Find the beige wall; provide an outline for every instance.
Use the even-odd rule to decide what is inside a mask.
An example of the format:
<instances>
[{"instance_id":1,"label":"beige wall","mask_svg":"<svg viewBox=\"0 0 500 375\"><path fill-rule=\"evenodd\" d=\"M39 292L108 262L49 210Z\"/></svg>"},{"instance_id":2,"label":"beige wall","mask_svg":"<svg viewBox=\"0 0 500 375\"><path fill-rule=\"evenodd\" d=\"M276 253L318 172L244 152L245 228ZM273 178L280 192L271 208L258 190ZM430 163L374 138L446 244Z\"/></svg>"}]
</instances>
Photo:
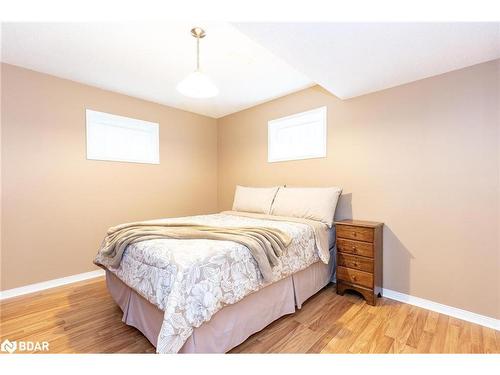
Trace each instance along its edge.
<instances>
[{"instance_id":1,"label":"beige wall","mask_svg":"<svg viewBox=\"0 0 500 375\"><path fill-rule=\"evenodd\" d=\"M349 218L384 221L384 287L500 319L499 298L499 203L499 104L499 60L345 101L338 99L319 87L313 87L220 119L218 138L219 176L218 193L220 210L230 208L235 185L271 185L284 184L306 186L340 185L345 189L338 208L337 219ZM267 163L267 121L324 105L328 106L328 158L274 163Z\"/></svg>"},{"instance_id":2,"label":"beige wall","mask_svg":"<svg viewBox=\"0 0 500 375\"><path fill-rule=\"evenodd\" d=\"M2 151L2 227L1 290L97 269L92 260L107 228L117 223L159 217L215 212L217 208L217 125L214 119L148 102L9 65L2 64ZM154 165L86 160L85 131L85 108L127 116L160 123L160 165Z\"/></svg>"}]
</instances>

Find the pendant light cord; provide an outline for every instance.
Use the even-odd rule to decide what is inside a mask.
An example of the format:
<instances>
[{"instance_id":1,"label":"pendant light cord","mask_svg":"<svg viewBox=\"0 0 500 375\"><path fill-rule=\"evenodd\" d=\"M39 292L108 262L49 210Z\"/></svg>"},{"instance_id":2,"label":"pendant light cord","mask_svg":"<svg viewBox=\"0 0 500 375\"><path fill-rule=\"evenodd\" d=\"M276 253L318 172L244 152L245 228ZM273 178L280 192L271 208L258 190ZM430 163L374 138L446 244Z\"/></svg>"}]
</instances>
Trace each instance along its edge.
<instances>
[{"instance_id":1,"label":"pendant light cord","mask_svg":"<svg viewBox=\"0 0 500 375\"><path fill-rule=\"evenodd\" d=\"M199 50L200 38L201 37L197 36L197 63L196 70L199 71L200 69L200 62L199 53L200 55Z\"/></svg>"}]
</instances>

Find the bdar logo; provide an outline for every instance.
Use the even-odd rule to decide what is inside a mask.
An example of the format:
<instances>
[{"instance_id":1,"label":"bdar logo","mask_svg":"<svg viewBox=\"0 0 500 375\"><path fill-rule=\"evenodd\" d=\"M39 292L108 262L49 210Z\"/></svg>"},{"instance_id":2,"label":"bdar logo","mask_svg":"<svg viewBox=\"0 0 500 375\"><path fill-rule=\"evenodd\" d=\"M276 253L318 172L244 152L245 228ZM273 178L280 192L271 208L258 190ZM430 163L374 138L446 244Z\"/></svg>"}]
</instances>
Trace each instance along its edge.
<instances>
[{"instance_id":1,"label":"bdar logo","mask_svg":"<svg viewBox=\"0 0 500 375\"><path fill-rule=\"evenodd\" d=\"M28 352L49 351L49 343L46 341L35 341L37 342L29 341L12 341L5 339L0 346L0 351L10 353L19 352Z\"/></svg>"},{"instance_id":2,"label":"bdar logo","mask_svg":"<svg viewBox=\"0 0 500 375\"><path fill-rule=\"evenodd\" d=\"M13 353L16 351L17 347L17 342L15 341L11 341L7 339L5 339L0 346L0 350L3 352Z\"/></svg>"}]
</instances>

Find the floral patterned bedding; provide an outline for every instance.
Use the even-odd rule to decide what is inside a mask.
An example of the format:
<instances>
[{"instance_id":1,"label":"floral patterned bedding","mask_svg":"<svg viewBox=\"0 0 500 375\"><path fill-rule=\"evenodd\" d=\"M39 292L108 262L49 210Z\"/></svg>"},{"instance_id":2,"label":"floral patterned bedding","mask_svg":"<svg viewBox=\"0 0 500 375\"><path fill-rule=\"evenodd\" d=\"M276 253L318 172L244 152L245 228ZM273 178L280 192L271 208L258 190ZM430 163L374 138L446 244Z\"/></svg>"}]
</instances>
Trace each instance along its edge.
<instances>
[{"instance_id":1,"label":"floral patterned bedding","mask_svg":"<svg viewBox=\"0 0 500 375\"><path fill-rule=\"evenodd\" d=\"M191 335L194 329L210 319L214 314L225 306L236 303L247 295L266 286L257 264L246 247L231 241L220 241L200 239L156 239L133 244L126 249L121 262L117 268L107 268L116 276L150 302L165 312L164 319L157 343L157 353L177 353ZM273 268L273 282L288 276L307 267L320 259L314 234L311 226L301 223L237 216L226 213L166 219L160 221L188 221L196 224L231 227L246 226L265 226L277 228L289 234L293 240L286 252L279 259L279 264ZM95 258L97 263L106 263L99 255ZM328 259L321 259L326 264Z\"/></svg>"}]
</instances>

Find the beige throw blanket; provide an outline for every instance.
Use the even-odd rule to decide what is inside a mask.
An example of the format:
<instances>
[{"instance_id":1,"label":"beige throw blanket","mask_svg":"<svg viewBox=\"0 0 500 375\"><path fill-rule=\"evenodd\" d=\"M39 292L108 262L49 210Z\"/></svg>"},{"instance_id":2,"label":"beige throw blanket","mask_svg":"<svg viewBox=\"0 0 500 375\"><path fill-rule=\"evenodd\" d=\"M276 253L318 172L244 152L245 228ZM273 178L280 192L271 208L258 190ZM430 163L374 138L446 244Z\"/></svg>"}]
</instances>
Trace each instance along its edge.
<instances>
[{"instance_id":1,"label":"beige throw blanket","mask_svg":"<svg viewBox=\"0 0 500 375\"><path fill-rule=\"evenodd\" d=\"M330 257L329 250L328 228L327 225L321 222L309 219L292 217L263 214L243 212L233 211L223 211L222 214L246 217L267 220L293 222L309 225L313 230L317 247L319 252L319 256L324 263L327 265Z\"/></svg>"},{"instance_id":2,"label":"beige throw blanket","mask_svg":"<svg viewBox=\"0 0 500 375\"><path fill-rule=\"evenodd\" d=\"M143 241L166 238L183 239L206 239L232 241L243 245L247 247L256 261L265 281L270 281L273 275L272 267L278 263L278 258L286 249L291 241L290 236L275 228L259 227L213 227L187 223L137 222L117 226L109 229L99 251L100 254L106 256L110 261L108 265L114 267L118 267L126 247L132 244Z\"/></svg>"}]
</instances>

